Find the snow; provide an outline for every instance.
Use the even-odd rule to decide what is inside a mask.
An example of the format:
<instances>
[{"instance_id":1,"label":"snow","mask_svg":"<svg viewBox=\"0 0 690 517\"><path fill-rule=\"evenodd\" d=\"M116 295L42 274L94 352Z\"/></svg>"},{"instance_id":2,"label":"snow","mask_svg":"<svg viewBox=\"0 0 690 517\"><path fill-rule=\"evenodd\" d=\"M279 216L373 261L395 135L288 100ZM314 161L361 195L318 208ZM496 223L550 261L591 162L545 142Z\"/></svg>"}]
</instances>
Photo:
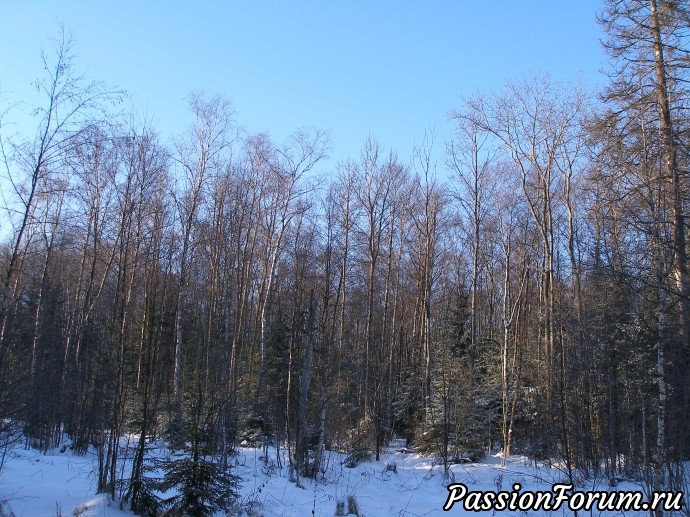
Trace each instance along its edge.
<instances>
[{"instance_id":1,"label":"snow","mask_svg":"<svg viewBox=\"0 0 690 517\"><path fill-rule=\"evenodd\" d=\"M7 502L3 504L7 514L13 515L6 510L11 510L17 517L66 516L78 515L86 517L131 515L131 513L121 511L114 505L109 505L105 496L101 495L96 496L95 471L96 465L95 458L90 455L81 456L74 454L67 448L56 449L44 454L36 450L18 447L8 451L0 478L0 500Z\"/></svg>"},{"instance_id":2,"label":"snow","mask_svg":"<svg viewBox=\"0 0 690 517\"><path fill-rule=\"evenodd\" d=\"M365 462L354 468L343 466L344 454L326 451L324 475L317 480L301 479L302 489L288 479L287 463L284 458L278 467L274 449L270 449L267 462L261 449L242 448L234 459L234 473L242 478L240 506L252 516L277 517L334 516L337 501L343 501L347 513L347 497L354 496L362 515L369 517L387 516L406 517L453 515L477 515L478 512L466 512L458 502L447 513L443 508L449 493L446 487L450 483L464 483L472 490L511 490L513 483L519 482L525 490L551 490L552 483L566 482L565 472L557 467L536 466L525 457L511 457L503 469L498 456L487 456L483 462L458 464L451 467L451 479L444 478L442 465L431 458L390 448L378 461ZM44 454L35 450L18 447L8 451L0 478L0 501L4 501L1 516L14 514L18 517L63 516L124 516L133 514L122 510L105 496L95 494L96 457L92 454L78 455L65 446ZM607 489L608 480L601 479L578 482L578 490ZM623 482L615 490L640 490L639 486L631 482ZM507 511L504 515L526 515L525 511ZM541 512L528 512L530 516Z\"/></svg>"}]
</instances>

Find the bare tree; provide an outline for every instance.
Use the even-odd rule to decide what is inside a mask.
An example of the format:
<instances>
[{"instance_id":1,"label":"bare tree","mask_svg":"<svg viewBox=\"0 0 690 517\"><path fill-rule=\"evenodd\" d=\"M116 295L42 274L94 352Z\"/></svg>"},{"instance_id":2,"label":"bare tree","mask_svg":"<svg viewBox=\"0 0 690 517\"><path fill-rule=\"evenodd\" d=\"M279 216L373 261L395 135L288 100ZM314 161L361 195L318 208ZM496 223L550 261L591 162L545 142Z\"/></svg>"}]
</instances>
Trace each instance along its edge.
<instances>
[{"instance_id":1,"label":"bare tree","mask_svg":"<svg viewBox=\"0 0 690 517\"><path fill-rule=\"evenodd\" d=\"M17 201L17 208L10 220L13 228L11 250L8 264L2 275L2 288L0 292L0 368L2 364L7 343L5 336L8 312L16 296L17 287L16 276L23 247L26 243L26 234L35 222L36 200L48 186L51 174L55 173L65 156L72 149L74 137L103 118L102 108L108 103L120 98L123 93L106 88L103 84L88 81L75 72L73 63L74 53L73 43L69 34L61 27L60 35L51 41L52 47L50 52L44 52L42 56L46 77L36 83L36 88L45 100L45 105L36 108L36 132L33 139L21 142L0 138L0 150L5 170L5 179L11 186Z\"/></svg>"},{"instance_id":2,"label":"bare tree","mask_svg":"<svg viewBox=\"0 0 690 517\"><path fill-rule=\"evenodd\" d=\"M490 133L483 129L474 121L461 118L456 113L453 117L457 120L456 136L447 143L447 165L453 173L457 185L455 196L469 224L469 228L472 257L472 270L470 284L470 352L473 367L477 352L476 347L481 335L478 318L478 298L481 267L481 244L483 239L484 223L487 214L491 209L491 200L494 194L494 182L490 181L490 176L493 171L491 164L495 150L491 149L489 139Z\"/></svg>"},{"instance_id":3,"label":"bare tree","mask_svg":"<svg viewBox=\"0 0 690 517\"><path fill-rule=\"evenodd\" d=\"M260 353L259 386L264 377L266 365L266 339L267 311L285 234L295 216L305 208L297 202L314 188L305 181L305 176L325 157L328 143L327 135L319 131L310 132L298 130L284 147L274 148L261 138L255 149L256 159L269 175L265 180L267 187L262 220L266 237L264 276L261 289L260 316L261 327L259 343Z\"/></svg>"},{"instance_id":4,"label":"bare tree","mask_svg":"<svg viewBox=\"0 0 690 517\"><path fill-rule=\"evenodd\" d=\"M530 80L509 84L505 93L486 99L480 95L468 100L466 111L455 114L459 121L465 121L492 135L502 151L510 157L519 176L524 198L541 237L542 250L540 306L542 311L541 340L543 347L545 376L544 383L547 418L555 418L554 387L559 386L558 412L566 463L570 463L567 430L564 414L567 402L564 375L566 354L557 338L556 303L556 253L557 245L558 191L560 187L559 162L565 156L572 158L577 149L573 136L581 127L581 120L584 115L582 96L577 90L571 95L563 96L559 95L560 88L545 77L535 77Z\"/></svg>"},{"instance_id":5,"label":"bare tree","mask_svg":"<svg viewBox=\"0 0 690 517\"><path fill-rule=\"evenodd\" d=\"M233 111L229 102L219 97L208 99L201 94L195 94L190 97L190 108L195 118L195 123L188 136L178 141L176 159L181 168L185 183L176 198L181 244L179 259L179 286L177 298L175 333L175 352L173 386L173 401L176 413L180 411L182 384L182 367L184 344L184 333L183 320L188 294L189 271L193 248L193 233L205 200L206 189L210 177L220 172L224 165L224 156L235 139L237 130L234 125Z\"/></svg>"},{"instance_id":6,"label":"bare tree","mask_svg":"<svg viewBox=\"0 0 690 517\"><path fill-rule=\"evenodd\" d=\"M608 1L599 19L607 35L604 45L611 57L611 83L603 97L608 106L601 119L607 132L622 145L652 176L636 192L649 193L645 209L651 212L653 225L643 224L655 253L650 262L654 264L646 274L655 279L658 297L657 310L657 359L656 448L654 456L654 490L662 490L671 478L679 480L685 476L671 475L664 479L663 466L670 462L669 450L688 450L687 439L676 435L671 445L668 433L668 420L685 421L677 412L671 416L668 407L688 398L688 349L690 337L690 295L688 279L686 220L688 183L682 171L686 162L680 149L685 145L688 67L688 23L690 11L687 3L661 0L626 0L618 2ZM624 188L632 183L620 175L616 185ZM674 363L683 374L672 373ZM672 402L669 397L674 392L678 398ZM670 261L665 258L668 252L672 256ZM638 179L636 174L630 174L630 178Z\"/></svg>"}]
</instances>

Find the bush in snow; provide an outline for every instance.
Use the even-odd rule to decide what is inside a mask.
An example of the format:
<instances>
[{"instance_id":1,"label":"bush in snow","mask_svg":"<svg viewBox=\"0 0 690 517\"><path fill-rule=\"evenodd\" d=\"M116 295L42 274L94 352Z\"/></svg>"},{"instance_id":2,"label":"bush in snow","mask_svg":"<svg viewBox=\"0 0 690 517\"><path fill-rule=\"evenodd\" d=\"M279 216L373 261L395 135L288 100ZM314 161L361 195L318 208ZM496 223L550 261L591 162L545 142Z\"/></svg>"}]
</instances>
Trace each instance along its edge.
<instances>
[{"instance_id":1,"label":"bush in snow","mask_svg":"<svg viewBox=\"0 0 690 517\"><path fill-rule=\"evenodd\" d=\"M163 474L162 478L146 477L140 492L140 498L137 510L144 515L164 515L175 516L192 515L202 517L212 515L219 511L229 508L238 498L239 478L214 459L206 433L198 430L190 433L189 440L174 454L169 458L158 462L155 468ZM167 496L168 492L174 495Z\"/></svg>"},{"instance_id":2,"label":"bush in snow","mask_svg":"<svg viewBox=\"0 0 690 517\"><path fill-rule=\"evenodd\" d=\"M350 468L354 468L362 463L370 461L371 457L371 453L366 448L359 446L355 446L349 450L348 454L344 461L345 467Z\"/></svg>"}]
</instances>

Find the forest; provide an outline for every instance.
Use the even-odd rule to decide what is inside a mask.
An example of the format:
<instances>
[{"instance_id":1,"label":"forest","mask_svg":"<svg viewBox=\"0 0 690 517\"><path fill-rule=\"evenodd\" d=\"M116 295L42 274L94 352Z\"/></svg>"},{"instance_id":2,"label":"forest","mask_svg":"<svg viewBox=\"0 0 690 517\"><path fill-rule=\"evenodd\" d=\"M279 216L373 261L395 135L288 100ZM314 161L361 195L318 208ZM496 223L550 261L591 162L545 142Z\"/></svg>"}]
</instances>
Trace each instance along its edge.
<instances>
[{"instance_id":1,"label":"forest","mask_svg":"<svg viewBox=\"0 0 690 517\"><path fill-rule=\"evenodd\" d=\"M496 93L479 92L448 109L456 131L445 136L429 130L407 163L375 136L364 137L360 155L326 167L330 144L327 132L299 128L284 143L242 130L229 98L191 93L187 104L195 122L188 132L164 142L153 124L121 110L124 93L80 75L74 45L64 33L47 48L31 129L23 135L9 127L10 105L0 108L2 223L0 230L0 446L5 449L19 440L46 451L68 435L77 451L96 450L98 491L120 498L134 511L152 514L157 488L204 486L203 491L181 490L181 506L201 509L204 493L231 498L236 483L230 459L240 444L285 449L295 481L319 476L324 450L345 450L353 462L376 456L394 437L448 464L497 450L564 465L567 475L641 479L655 490L687 490L690 486L690 280L687 212L690 206L690 3L683 0L607 0L599 19L610 66L606 87L596 92L540 74L515 79ZM152 480L148 443L158 438L185 454L160 466L164 480ZM137 436L136 454L125 463L118 444L124 435Z\"/></svg>"}]
</instances>

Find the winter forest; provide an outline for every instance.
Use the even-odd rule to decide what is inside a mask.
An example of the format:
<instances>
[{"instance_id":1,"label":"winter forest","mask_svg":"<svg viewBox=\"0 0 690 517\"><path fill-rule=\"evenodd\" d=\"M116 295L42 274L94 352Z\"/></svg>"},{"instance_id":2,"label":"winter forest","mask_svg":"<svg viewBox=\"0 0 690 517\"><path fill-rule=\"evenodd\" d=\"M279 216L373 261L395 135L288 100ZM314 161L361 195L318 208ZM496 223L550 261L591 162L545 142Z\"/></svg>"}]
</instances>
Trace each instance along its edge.
<instances>
[{"instance_id":1,"label":"winter forest","mask_svg":"<svg viewBox=\"0 0 690 517\"><path fill-rule=\"evenodd\" d=\"M683 0L608 0L600 13L601 37L610 65L608 84L600 92L555 81L545 74L517 78L495 93L479 92L448 107L455 129L451 135L427 131L408 164L386 146L386 135L363 135L361 154L324 168L331 146L326 132L298 128L286 142L244 132L228 98L192 92L187 103L195 122L188 132L164 142L153 125L121 110L124 93L82 75L77 50L64 31L46 49L38 90L42 98L27 133L14 132L0 119L2 218L0 233L0 444L5 449L22 440L43 451L57 446L65 433L77 451L97 451L97 490L124 501L132 511L155 515L155 490L180 485L187 508L201 508L204 490L230 500L238 483L230 460L239 445L286 451L294 482L319 476L325 450L343 451L353 463L379 457L383 447L396 438L448 465L495 451L564 464L569 475L643 479L652 489L682 490L690 487L690 273L687 211L690 206L690 3ZM149 441L161 439L184 454L161 465L165 481L150 482ZM136 436L135 453L125 461L117 444L126 435Z\"/></svg>"}]
</instances>

